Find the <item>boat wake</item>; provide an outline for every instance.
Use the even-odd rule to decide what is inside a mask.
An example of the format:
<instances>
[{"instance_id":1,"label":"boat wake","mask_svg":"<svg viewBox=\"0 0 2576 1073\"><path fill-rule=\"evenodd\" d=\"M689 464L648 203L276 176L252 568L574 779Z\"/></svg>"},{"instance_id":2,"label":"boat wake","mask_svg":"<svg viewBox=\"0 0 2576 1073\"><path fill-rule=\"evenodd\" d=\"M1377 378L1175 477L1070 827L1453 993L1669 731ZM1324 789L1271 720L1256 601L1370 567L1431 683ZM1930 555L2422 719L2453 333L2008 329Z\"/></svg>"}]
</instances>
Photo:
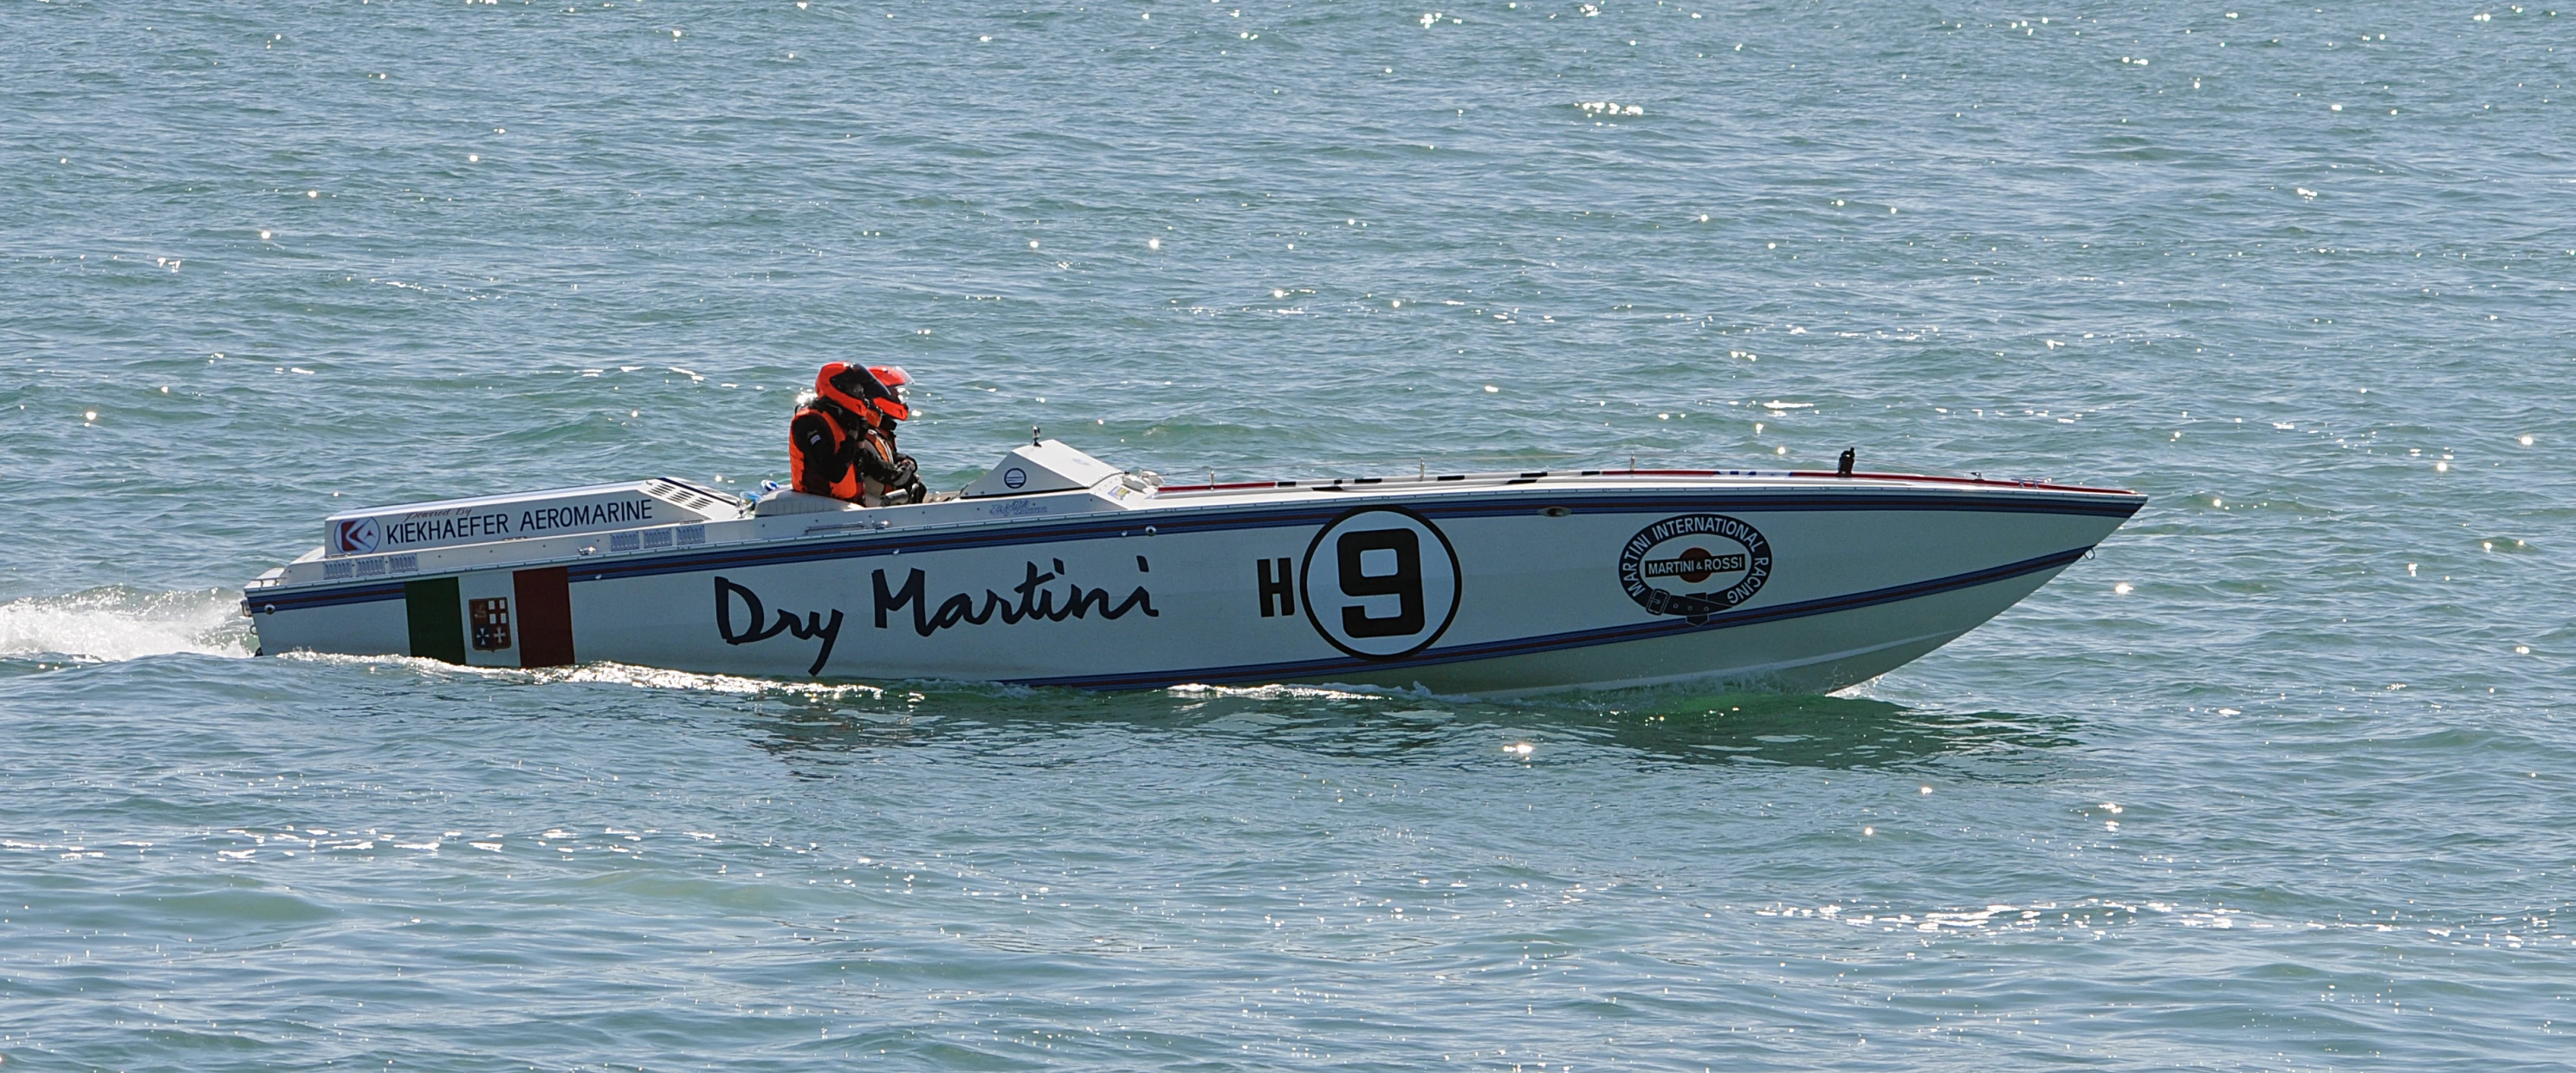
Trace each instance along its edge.
<instances>
[{"instance_id":1,"label":"boat wake","mask_svg":"<svg viewBox=\"0 0 2576 1073\"><path fill-rule=\"evenodd\" d=\"M1315 686L1273 684L1245 687L1186 684L1167 688L1164 692L1172 697L1269 700L1375 700L1388 698L1430 700L1469 699L1441 697L1417 686L1403 689L1368 685L1330 684Z\"/></svg>"},{"instance_id":2,"label":"boat wake","mask_svg":"<svg viewBox=\"0 0 2576 1073\"><path fill-rule=\"evenodd\" d=\"M426 657L351 655L297 651L280 654L277 659L307 663L359 667L402 667L425 676L478 679L504 683L620 685L643 689L716 694L837 700L877 700L889 695L886 687L862 683L805 681L680 671L606 661L537 669L466 666Z\"/></svg>"},{"instance_id":3,"label":"boat wake","mask_svg":"<svg viewBox=\"0 0 2576 1073\"><path fill-rule=\"evenodd\" d=\"M249 620L241 614L238 591L220 589L168 592L113 585L63 595L30 597L0 603L0 660L13 664L92 664L179 653L245 657L253 654L256 640Z\"/></svg>"}]
</instances>

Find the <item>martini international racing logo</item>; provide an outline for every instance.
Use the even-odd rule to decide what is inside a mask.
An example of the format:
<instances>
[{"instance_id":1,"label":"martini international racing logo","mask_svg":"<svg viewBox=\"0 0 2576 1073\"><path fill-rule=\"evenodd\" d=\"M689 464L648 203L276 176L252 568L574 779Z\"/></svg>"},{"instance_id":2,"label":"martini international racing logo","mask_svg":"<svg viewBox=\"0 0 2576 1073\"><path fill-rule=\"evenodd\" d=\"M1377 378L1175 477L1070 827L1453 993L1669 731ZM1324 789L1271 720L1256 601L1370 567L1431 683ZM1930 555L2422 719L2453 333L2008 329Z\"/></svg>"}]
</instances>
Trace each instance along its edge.
<instances>
[{"instance_id":1,"label":"martini international racing logo","mask_svg":"<svg viewBox=\"0 0 2576 1073\"><path fill-rule=\"evenodd\" d=\"M1663 519L1636 533L1623 547L1619 565L1621 583L1630 597L1651 614L1684 616L1696 621L1738 606L1760 591L1772 572L1771 548L1759 530L1736 518L1712 514L1692 514Z\"/></svg>"}]
</instances>

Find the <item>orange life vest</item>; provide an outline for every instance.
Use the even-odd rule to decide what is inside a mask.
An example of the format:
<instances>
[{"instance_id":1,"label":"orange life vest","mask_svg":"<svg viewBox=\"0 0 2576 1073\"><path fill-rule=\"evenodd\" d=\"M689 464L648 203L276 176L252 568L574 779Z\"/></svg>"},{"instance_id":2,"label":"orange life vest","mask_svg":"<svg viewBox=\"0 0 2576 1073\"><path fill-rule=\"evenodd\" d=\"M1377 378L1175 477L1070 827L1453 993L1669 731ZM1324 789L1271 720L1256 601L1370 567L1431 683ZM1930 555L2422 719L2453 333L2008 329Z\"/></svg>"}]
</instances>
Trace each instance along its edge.
<instances>
[{"instance_id":1,"label":"orange life vest","mask_svg":"<svg viewBox=\"0 0 2576 1073\"><path fill-rule=\"evenodd\" d=\"M873 452L880 466L890 466L896 456L892 438L881 429L872 426L860 430L858 449L852 453L850 471L857 480L860 493L859 501L866 506L883 506L890 487L877 477L867 476L859 456L861 452Z\"/></svg>"},{"instance_id":2,"label":"orange life vest","mask_svg":"<svg viewBox=\"0 0 2576 1073\"><path fill-rule=\"evenodd\" d=\"M855 501L863 495L857 468L847 461L848 433L836 416L824 409L810 407L798 411L791 422L791 485L796 491ZM828 443L806 443L796 432L797 427L806 425L809 416L818 420L828 436ZM836 467L839 473L827 477Z\"/></svg>"},{"instance_id":3,"label":"orange life vest","mask_svg":"<svg viewBox=\"0 0 2576 1073\"><path fill-rule=\"evenodd\" d=\"M868 451L888 464L896 456L890 437L876 427L862 426L856 435L860 442L852 445L853 435L834 412L820 406L799 410L791 422L791 486L797 491L875 506L882 505L888 488L882 481L865 475L859 452ZM806 425L808 415L818 420L829 441L808 444L795 429Z\"/></svg>"}]
</instances>

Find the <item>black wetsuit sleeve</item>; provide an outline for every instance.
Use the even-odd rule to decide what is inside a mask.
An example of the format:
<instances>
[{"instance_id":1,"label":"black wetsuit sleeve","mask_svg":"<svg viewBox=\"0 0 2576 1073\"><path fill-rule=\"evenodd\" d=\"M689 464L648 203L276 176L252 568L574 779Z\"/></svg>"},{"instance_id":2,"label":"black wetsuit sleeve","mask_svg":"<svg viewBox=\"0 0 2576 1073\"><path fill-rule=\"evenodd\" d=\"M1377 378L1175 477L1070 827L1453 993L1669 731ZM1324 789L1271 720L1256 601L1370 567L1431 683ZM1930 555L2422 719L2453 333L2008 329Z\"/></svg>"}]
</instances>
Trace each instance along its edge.
<instances>
[{"instance_id":1,"label":"black wetsuit sleeve","mask_svg":"<svg viewBox=\"0 0 2576 1073\"><path fill-rule=\"evenodd\" d=\"M880 453L877 446L869 437L853 437L854 455L853 463L857 465L862 476L892 487L899 487L911 481L910 468L904 464L910 461L906 456L896 455L890 458Z\"/></svg>"},{"instance_id":2,"label":"black wetsuit sleeve","mask_svg":"<svg viewBox=\"0 0 2576 1073\"><path fill-rule=\"evenodd\" d=\"M826 417L809 412L797 416L791 423L791 446L803 459L801 470L802 481L796 491L830 496L832 486L842 478L851 464L851 448L855 446L855 440L844 443L840 452L832 449L833 434Z\"/></svg>"}]
</instances>

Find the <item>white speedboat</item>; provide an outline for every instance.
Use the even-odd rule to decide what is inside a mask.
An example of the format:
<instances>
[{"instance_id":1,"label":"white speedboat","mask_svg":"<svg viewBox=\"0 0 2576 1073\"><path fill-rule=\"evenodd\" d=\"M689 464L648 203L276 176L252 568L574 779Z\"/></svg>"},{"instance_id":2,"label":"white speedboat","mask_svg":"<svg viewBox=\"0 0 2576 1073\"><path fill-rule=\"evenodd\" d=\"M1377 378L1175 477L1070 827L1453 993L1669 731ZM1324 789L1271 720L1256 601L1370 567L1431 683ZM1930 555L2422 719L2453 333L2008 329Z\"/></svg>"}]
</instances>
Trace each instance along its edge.
<instances>
[{"instance_id":1,"label":"white speedboat","mask_svg":"<svg viewBox=\"0 0 2576 1073\"><path fill-rule=\"evenodd\" d=\"M1605 470L1170 486L1050 440L1019 448L963 492L921 504L869 507L779 490L752 502L675 478L389 507L329 517L323 545L249 583L245 601L265 652L413 655L478 666L539 667L599 659L691 671L789 677L989 681L1111 690L1198 684L1348 684L1491 696L1706 680L1787 691L1826 692L1884 673L1987 621L2084 555L2145 503L2132 491L1930 476L1734 470Z\"/></svg>"}]
</instances>

